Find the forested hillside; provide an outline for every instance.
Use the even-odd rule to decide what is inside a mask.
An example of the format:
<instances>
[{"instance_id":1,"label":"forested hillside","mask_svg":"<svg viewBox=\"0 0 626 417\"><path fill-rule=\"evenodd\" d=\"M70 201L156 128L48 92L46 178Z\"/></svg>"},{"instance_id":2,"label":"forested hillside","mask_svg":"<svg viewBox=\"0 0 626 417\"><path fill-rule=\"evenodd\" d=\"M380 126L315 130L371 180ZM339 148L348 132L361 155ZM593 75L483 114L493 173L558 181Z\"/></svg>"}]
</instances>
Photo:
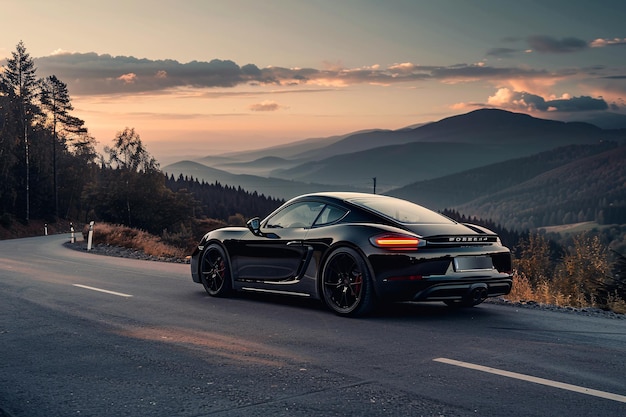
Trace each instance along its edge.
<instances>
[{"instance_id":1,"label":"forested hillside","mask_svg":"<svg viewBox=\"0 0 626 417\"><path fill-rule=\"evenodd\" d=\"M438 209L455 209L468 215L491 219L511 229L523 230L538 227L586 221L596 221L600 223L626 223L626 146L611 142L604 142L593 145L571 145L531 156L507 161L428 181L419 182L387 193Z\"/></svg>"},{"instance_id":2,"label":"forested hillside","mask_svg":"<svg viewBox=\"0 0 626 417\"><path fill-rule=\"evenodd\" d=\"M467 203L457 206L458 211L470 213L499 222L509 228L513 226L520 229L533 229L543 226L558 225L588 221L595 221L601 224L626 224L626 146L622 145L597 154L581 158L533 177L533 178L490 195L481 197ZM513 169L525 170L525 165L512 166Z\"/></svg>"},{"instance_id":3,"label":"forested hillside","mask_svg":"<svg viewBox=\"0 0 626 417\"><path fill-rule=\"evenodd\" d=\"M255 190L251 193L239 187L224 186L218 182L211 184L201 180L185 177L181 174L176 180L172 174L167 180L165 185L174 192L187 192L194 196L194 217L199 218L204 217L221 220L227 222L234 223L232 216L240 215L240 219L245 219L255 216L264 217L278 207L284 201L258 194Z\"/></svg>"}]
</instances>

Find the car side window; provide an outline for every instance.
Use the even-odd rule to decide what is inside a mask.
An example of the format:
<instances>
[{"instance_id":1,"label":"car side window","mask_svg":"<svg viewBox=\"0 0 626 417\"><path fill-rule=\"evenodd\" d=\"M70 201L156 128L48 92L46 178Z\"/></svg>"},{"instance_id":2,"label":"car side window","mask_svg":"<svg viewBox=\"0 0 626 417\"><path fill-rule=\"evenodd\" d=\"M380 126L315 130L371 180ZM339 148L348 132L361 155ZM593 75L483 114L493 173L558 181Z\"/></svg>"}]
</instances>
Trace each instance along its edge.
<instances>
[{"instance_id":1,"label":"car side window","mask_svg":"<svg viewBox=\"0 0 626 417\"><path fill-rule=\"evenodd\" d=\"M327 205L323 210L315 222L313 226L321 226L333 223L341 219L347 212L346 210L331 205Z\"/></svg>"},{"instance_id":2,"label":"car side window","mask_svg":"<svg viewBox=\"0 0 626 417\"><path fill-rule=\"evenodd\" d=\"M324 207L324 203L310 202L300 202L288 206L270 218L267 222L265 227L270 228L310 228L317 217Z\"/></svg>"}]
</instances>

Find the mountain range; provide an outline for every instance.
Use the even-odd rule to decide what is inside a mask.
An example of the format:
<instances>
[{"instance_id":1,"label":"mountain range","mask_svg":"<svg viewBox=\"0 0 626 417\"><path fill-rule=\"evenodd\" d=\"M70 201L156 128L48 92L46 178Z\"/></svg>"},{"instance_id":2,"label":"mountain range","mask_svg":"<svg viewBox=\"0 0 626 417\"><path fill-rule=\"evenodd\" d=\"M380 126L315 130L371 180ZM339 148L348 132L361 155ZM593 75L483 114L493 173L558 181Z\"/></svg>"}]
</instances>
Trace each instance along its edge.
<instances>
[{"instance_id":1,"label":"mountain range","mask_svg":"<svg viewBox=\"0 0 626 417\"><path fill-rule=\"evenodd\" d=\"M433 122L397 130L371 130L335 137L312 139L261 150L208 156L192 161L181 161L164 167L162 171L175 176L183 175L207 182L235 186L277 198L287 199L296 195L314 191L351 190L390 194L414 201L434 209L453 208L463 209L471 214L506 222L514 217L516 224L550 222L543 209L540 220L534 215L503 214L501 208L515 200L516 211L527 212L539 204L535 197L547 190L552 194L563 195L563 200L548 199L541 204L555 207L573 203L567 195L576 195L579 202L592 197L594 187L581 189L580 184L599 183L609 203L626 205L626 129L603 129L585 122L565 122L535 118L528 115L493 109L482 109ZM568 181L556 181L566 175Z\"/></svg>"}]
</instances>

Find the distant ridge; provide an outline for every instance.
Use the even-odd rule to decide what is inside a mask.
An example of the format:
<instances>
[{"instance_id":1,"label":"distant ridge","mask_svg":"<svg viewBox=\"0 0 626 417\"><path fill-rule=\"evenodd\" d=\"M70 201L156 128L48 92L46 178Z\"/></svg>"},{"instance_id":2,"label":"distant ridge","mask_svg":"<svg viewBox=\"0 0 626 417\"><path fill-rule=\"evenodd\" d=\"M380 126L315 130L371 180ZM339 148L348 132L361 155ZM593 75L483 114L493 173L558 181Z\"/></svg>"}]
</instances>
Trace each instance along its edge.
<instances>
[{"instance_id":1,"label":"distant ridge","mask_svg":"<svg viewBox=\"0 0 626 417\"><path fill-rule=\"evenodd\" d=\"M353 135L317 151L315 155L331 155L324 158L319 158L288 169L279 169L271 172L271 177L288 178L304 182L317 181L330 184L358 184L363 187L371 178L376 177L383 190L400 187L418 181L430 179L481 166L530 155L570 144L591 144L626 137L626 130L616 131L604 130L590 124L539 119L523 114L493 109L484 109L448 118L412 129L403 129L399 131L374 131Z\"/></svg>"},{"instance_id":2,"label":"distant ridge","mask_svg":"<svg viewBox=\"0 0 626 417\"><path fill-rule=\"evenodd\" d=\"M324 191L338 191L343 190L364 191L364 190L349 186L335 186L312 183L305 183L294 181L243 174L234 174L221 170L209 167L193 161L181 161L162 168L162 172L177 179L180 175L209 183L217 183L234 187L240 187L245 190L251 192L255 191L259 194L281 199L287 199L305 193Z\"/></svg>"},{"instance_id":3,"label":"distant ridge","mask_svg":"<svg viewBox=\"0 0 626 417\"><path fill-rule=\"evenodd\" d=\"M163 170L211 180L215 177L226 184L240 186L250 191L256 190L270 196L283 198L309 190L342 189L372 190L375 178L378 192L385 192L418 182L440 178L489 165L526 157L569 145L597 144L605 141L626 142L626 129L602 129L589 123L548 120L497 109L482 109L421 125L395 130L369 130L325 139L301 141L297 143L250 152L205 157L192 164L183 162L167 166ZM505 178L512 174L504 167L498 175ZM218 169L221 173L202 171L202 166Z\"/></svg>"}]
</instances>

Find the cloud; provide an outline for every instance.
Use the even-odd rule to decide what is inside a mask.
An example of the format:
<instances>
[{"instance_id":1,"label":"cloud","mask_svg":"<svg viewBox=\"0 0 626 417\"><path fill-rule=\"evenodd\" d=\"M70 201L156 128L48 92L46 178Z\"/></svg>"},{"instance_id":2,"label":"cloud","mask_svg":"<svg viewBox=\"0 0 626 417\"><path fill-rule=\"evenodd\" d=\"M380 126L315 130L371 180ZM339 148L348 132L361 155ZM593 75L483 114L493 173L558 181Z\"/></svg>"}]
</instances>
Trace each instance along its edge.
<instances>
[{"instance_id":1,"label":"cloud","mask_svg":"<svg viewBox=\"0 0 626 417\"><path fill-rule=\"evenodd\" d=\"M589 96L584 96L574 97L564 96L560 98L547 100L538 95L526 92L514 91L507 88L500 88L494 95L489 97L488 101L488 105L506 108L514 110L531 112L535 111L546 112L568 112L591 111L603 111L609 108L607 102L602 98L593 98Z\"/></svg>"},{"instance_id":2,"label":"cloud","mask_svg":"<svg viewBox=\"0 0 626 417\"><path fill-rule=\"evenodd\" d=\"M526 49L507 47L497 47L489 49L486 55L491 57L502 58L506 58L519 53L527 53L536 52L549 54L550 53L570 53L582 51L591 48L599 48L611 46L626 46L626 38L621 38L605 39L599 38L589 42L575 37L567 37L560 39L544 35L533 35L525 39L530 48ZM515 43L521 40L517 38L506 38L502 40L508 43Z\"/></svg>"},{"instance_id":3,"label":"cloud","mask_svg":"<svg viewBox=\"0 0 626 417\"><path fill-rule=\"evenodd\" d=\"M231 87L254 80L266 83L271 82L255 65L239 66L231 61L213 60L209 62L194 61L183 64L173 60L152 60L121 56L101 55L94 53L62 53L34 59L39 71L49 75L54 74L66 83L72 92L79 95L122 94L156 91L183 86L202 87Z\"/></svg>"},{"instance_id":4,"label":"cloud","mask_svg":"<svg viewBox=\"0 0 626 417\"><path fill-rule=\"evenodd\" d=\"M568 112L589 111L602 111L607 110L609 106L603 98L594 98L587 96L580 96L564 99L560 99L550 100L546 102L550 109L554 109L556 111Z\"/></svg>"},{"instance_id":5,"label":"cloud","mask_svg":"<svg viewBox=\"0 0 626 417\"><path fill-rule=\"evenodd\" d=\"M626 38L603 39L600 38L595 40L590 43L590 47L595 48L605 47L610 46L626 46Z\"/></svg>"},{"instance_id":6,"label":"cloud","mask_svg":"<svg viewBox=\"0 0 626 417\"><path fill-rule=\"evenodd\" d=\"M412 63L408 62L406 63L394 64L389 67L388 69L392 71L396 71L404 73L414 71L417 66ZM377 69L380 67L378 66L377 66L372 69Z\"/></svg>"},{"instance_id":7,"label":"cloud","mask_svg":"<svg viewBox=\"0 0 626 417\"><path fill-rule=\"evenodd\" d=\"M626 46L626 38L619 38L607 39L599 38L589 42L573 37L568 37L561 39L557 39L549 36L539 35L527 37L527 42L534 51L542 53L569 53L581 51L590 48L599 48L621 46ZM507 48L496 48L490 51L491 55L498 56L498 54L507 54Z\"/></svg>"},{"instance_id":8,"label":"cloud","mask_svg":"<svg viewBox=\"0 0 626 417\"><path fill-rule=\"evenodd\" d=\"M532 79L545 78L551 78L557 76L544 70L538 70L526 68L506 67L497 67L482 65L459 65L459 66L435 68L431 72L432 78L448 82L465 82L481 80L493 81L494 80L506 80L518 78L528 78Z\"/></svg>"},{"instance_id":9,"label":"cloud","mask_svg":"<svg viewBox=\"0 0 626 417\"><path fill-rule=\"evenodd\" d=\"M497 81L525 80L550 84L554 80L577 75L576 70L553 72L545 70L511 66L507 67L491 66L484 63L437 66L418 65L410 62L403 62L385 66L377 64L356 68L328 67L323 69L271 67L260 68L253 64L241 66L232 61L215 59L208 62L194 61L183 63L173 60L158 60L140 59L133 57L91 53L62 53L35 59L39 76L55 75L66 83L72 95L131 95L143 93L158 94L194 89L197 93L203 90L218 88L226 89L243 85L253 86L258 85L275 86L283 91L292 87L308 88L337 89L352 85L364 84L386 86L402 83L412 83L430 81L448 83L458 83L482 81L492 82ZM494 53L505 54L503 50Z\"/></svg>"},{"instance_id":10,"label":"cloud","mask_svg":"<svg viewBox=\"0 0 626 417\"><path fill-rule=\"evenodd\" d=\"M575 52L586 49L589 45L586 41L573 37L569 37L561 39L558 39L548 36L537 35L528 37L527 41L531 48L536 51L542 53L568 53Z\"/></svg>"},{"instance_id":11,"label":"cloud","mask_svg":"<svg viewBox=\"0 0 626 417\"><path fill-rule=\"evenodd\" d=\"M133 73L127 73L129 74L124 74L117 78L117 79L121 81L125 84L130 84L134 83L137 78L137 75Z\"/></svg>"},{"instance_id":12,"label":"cloud","mask_svg":"<svg viewBox=\"0 0 626 417\"><path fill-rule=\"evenodd\" d=\"M249 109L253 111L276 111L280 109L280 108L279 104L273 101L265 100L266 101L249 106Z\"/></svg>"},{"instance_id":13,"label":"cloud","mask_svg":"<svg viewBox=\"0 0 626 417\"><path fill-rule=\"evenodd\" d=\"M534 35L526 38L525 40L530 48L524 49L509 47L497 47L489 49L486 54L488 57L503 58L508 58L519 53L529 53L536 52L546 54L558 54L579 52L591 48L599 48L621 46L626 46L626 38L618 38L608 39L598 38L590 42L574 37L565 37L561 39L544 35ZM502 40L508 43L515 43L521 40L516 38L507 38Z\"/></svg>"}]
</instances>

